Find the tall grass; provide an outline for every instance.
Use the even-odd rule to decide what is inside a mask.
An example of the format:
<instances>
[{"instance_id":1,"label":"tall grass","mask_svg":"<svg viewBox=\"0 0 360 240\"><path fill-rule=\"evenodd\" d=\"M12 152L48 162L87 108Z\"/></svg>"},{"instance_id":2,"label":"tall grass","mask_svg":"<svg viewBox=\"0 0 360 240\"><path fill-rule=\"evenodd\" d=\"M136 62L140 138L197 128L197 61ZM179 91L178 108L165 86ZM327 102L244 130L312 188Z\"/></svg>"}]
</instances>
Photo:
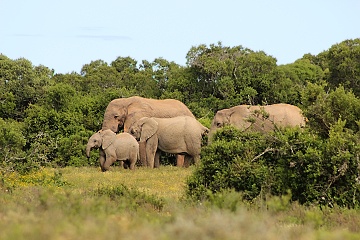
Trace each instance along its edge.
<instances>
[{"instance_id":1,"label":"tall grass","mask_svg":"<svg viewBox=\"0 0 360 240\"><path fill-rule=\"evenodd\" d=\"M336 207L323 209L313 206L304 206L289 202L287 197L279 198L269 197L267 201L257 200L252 203L247 203L240 200L241 194L232 191L216 194L207 202L189 202L183 198L186 177L191 175L193 168L184 169L168 166L157 169L138 168L134 171L121 170L114 166L111 171L103 173L97 168L79 168L47 169L24 176L13 174L4 175L0 184L0 239L181 239L321 239L360 239L360 212L356 210L341 209Z\"/></svg>"}]
</instances>

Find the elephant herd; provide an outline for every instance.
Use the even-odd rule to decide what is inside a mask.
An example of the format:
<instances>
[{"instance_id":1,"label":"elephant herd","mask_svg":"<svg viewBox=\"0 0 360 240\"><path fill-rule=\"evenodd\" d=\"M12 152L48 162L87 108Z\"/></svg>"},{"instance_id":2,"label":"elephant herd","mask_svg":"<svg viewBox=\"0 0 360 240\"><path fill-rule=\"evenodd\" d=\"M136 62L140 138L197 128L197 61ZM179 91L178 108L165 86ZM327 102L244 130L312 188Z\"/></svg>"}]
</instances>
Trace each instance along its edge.
<instances>
[{"instance_id":1,"label":"elephant herd","mask_svg":"<svg viewBox=\"0 0 360 240\"><path fill-rule=\"evenodd\" d=\"M159 159L161 152L176 154L177 166L187 166L193 161L197 164L200 159L201 144L203 135L209 134L209 141L218 128L228 125L232 125L243 130L267 132L273 130L275 126L304 127L305 119L298 107L287 104L278 104L263 106L240 105L228 109L224 109L217 112L211 124L210 130L202 125L195 117L185 104L175 99L156 100L134 96L134 97L114 99L108 105L105 111L102 129L97 132L90 137L86 148L86 155L90 158L90 151L94 148L99 148L99 162L102 171L107 171L112 164L117 160L126 168L134 169L136 163L139 159L142 166L153 168L159 166Z\"/></svg>"}]
</instances>

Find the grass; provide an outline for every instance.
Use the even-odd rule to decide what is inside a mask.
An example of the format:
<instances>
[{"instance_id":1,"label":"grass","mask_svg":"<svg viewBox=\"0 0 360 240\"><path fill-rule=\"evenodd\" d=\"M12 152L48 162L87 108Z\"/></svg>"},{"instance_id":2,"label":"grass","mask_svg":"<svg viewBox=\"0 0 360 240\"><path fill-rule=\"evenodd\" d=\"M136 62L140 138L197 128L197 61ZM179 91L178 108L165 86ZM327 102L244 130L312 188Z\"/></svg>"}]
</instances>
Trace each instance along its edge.
<instances>
[{"instance_id":1,"label":"grass","mask_svg":"<svg viewBox=\"0 0 360 240\"><path fill-rule=\"evenodd\" d=\"M159 169L154 169L138 168L134 171L127 170L116 167L110 171L103 173L97 168L66 168L62 171L64 180L72 183L74 190L78 190L86 188L94 188L94 186L115 186L120 184L124 184L131 188L135 188L141 191L143 191L149 194L154 194L164 198L176 200L182 196L186 177L191 174L191 168L187 169L170 166L166 166Z\"/></svg>"},{"instance_id":2,"label":"grass","mask_svg":"<svg viewBox=\"0 0 360 240\"><path fill-rule=\"evenodd\" d=\"M193 203L183 200L185 180L193 171L193 166L187 169L165 166L158 169L139 168L134 171L122 170L114 166L110 172L102 173L99 168L86 167L82 168L47 169L24 176L9 174L0 177L0 239L151 239L288 239L360 239L360 210L341 209L336 207L321 210L315 206L304 206L294 203L289 203L288 199L272 197L266 202L260 200L251 204L239 201L241 194L233 192L215 196L211 202Z\"/></svg>"}]
</instances>

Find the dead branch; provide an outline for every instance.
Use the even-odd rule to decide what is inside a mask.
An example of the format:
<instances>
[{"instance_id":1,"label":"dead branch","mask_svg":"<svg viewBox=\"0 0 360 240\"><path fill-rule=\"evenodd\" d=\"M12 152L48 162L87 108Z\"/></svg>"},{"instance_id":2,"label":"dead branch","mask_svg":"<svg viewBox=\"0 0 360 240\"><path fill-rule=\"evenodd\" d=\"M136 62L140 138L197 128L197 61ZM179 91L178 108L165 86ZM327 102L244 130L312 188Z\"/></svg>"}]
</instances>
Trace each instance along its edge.
<instances>
[{"instance_id":1,"label":"dead branch","mask_svg":"<svg viewBox=\"0 0 360 240\"><path fill-rule=\"evenodd\" d=\"M269 152L273 152L277 150L273 148L268 148L270 147L267 148L261 153L253 158L251 161L252 162L256 161L256 160L265 154Z\"/></svg>"}]
</instances>

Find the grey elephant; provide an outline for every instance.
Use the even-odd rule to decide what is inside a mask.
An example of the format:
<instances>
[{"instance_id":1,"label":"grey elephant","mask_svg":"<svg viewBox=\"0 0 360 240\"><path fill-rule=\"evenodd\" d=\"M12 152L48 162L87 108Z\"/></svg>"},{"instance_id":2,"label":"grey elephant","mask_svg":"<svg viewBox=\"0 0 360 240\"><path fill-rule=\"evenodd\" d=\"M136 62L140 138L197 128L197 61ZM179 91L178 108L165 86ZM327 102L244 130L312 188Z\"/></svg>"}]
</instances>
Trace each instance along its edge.
<instances>
[{"instance_id":1,"label":"grey elephant","mask_svg":"<svg viewBox=\"0 0 360 240\"><path fill-rule=\"evenodd\" d=\"M144 98L136 96L131 97L115 99L110 102L107 107L104 114L104 118L102 126L102 130L110 129L114 132L119 132L123 128L124 132L128 132L131 125L143 117L148 117L169 118L179 116L187 116L195 118L191 111L187 107L186 105L179 101L174 99L167 99L161 100ZM140 142L140 152L144 152L145 146ZM178 156L178 161L181 161L182 156ZM143 161L142 163L144 166L145 164Z\"/></svg>"},{"instance_id":2,"label":"grey elephant","mask_svg":"<svg viewBox=\"0 0 360 240\"><path fill-rule=\"evenodd\" d=\"M129 164L129 168L133 170L137 161L139 158L139 147L138 143L134 137L128 133L123 133L117 134L108 129L109 130L101 130L92 135L89 139L87 145L86 150L86 154L89 159L91 149L96 148L100 148L100 155L99 160L102 171L107 171L112 164L117 160L123 161L127 161Z\"/></svg>"},{"instance_id":3,"label":"grey elephant","mask_svg":"<svg viewBox=\"0 0 360 240\"><path fill-rule=\"evenodd\" d=\"M267 132L274 130L275 126L286 127L286 126L293 127L297 126L301 127L305 126L305 118L302 114L301 109L294 105L286 104L280 103L282 104L277 104L261 106L241 105L237 106L227 109L219 110L214 117L211 126L209 136L209 140L211 140L212 136L217 129L222 127L226 125L232 125L242 130L246 131L250 130L254 131Z\"/></svg>"},{"instance_id":4,"label":"grey elephant","mask_svg":"<svg viewBox=\"0 0 360 240\"><path fill-rule=\"evenodd\" d=\"M178 116L180 117L166 118L143 117L130 127L130 132L138 141L145 143L146 148L145 150L145 154L140 154L140 156L145 155L147 164L148 167L152 168L159 165L159 153L158 149L164 152L185 155L186 159L193 158L196 164L199 162L201 149L202 137L203 135L208 133L209 129L204 126L194 118L187 116ZM184 166L184 157L182 160L178 160L177 166L181 167Z\"/></svg>"}]
</instances>

